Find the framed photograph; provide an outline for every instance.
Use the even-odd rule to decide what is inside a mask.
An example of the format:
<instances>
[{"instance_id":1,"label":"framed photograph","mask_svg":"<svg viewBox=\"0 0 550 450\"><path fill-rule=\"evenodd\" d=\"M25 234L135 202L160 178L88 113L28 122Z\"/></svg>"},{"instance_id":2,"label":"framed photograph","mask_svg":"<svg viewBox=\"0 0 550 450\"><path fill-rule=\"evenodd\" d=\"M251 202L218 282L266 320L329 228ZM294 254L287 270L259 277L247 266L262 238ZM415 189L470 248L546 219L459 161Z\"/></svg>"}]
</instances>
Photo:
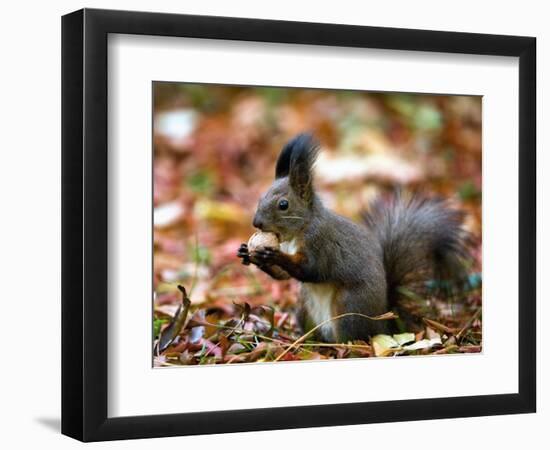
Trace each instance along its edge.
<instances>
[{"instance_id":1,"label":"framed photograph","mask_svg":"<svg viewBox=\"0 0 550 450\"><path fill-rule=\"evenodd\" d=\"M62 17L62 207L62 433L83 441L92 441L536 412L535 330L536 278L535 37L525 37L232 18L84 9Z\"/></svg>"}]
</instances>

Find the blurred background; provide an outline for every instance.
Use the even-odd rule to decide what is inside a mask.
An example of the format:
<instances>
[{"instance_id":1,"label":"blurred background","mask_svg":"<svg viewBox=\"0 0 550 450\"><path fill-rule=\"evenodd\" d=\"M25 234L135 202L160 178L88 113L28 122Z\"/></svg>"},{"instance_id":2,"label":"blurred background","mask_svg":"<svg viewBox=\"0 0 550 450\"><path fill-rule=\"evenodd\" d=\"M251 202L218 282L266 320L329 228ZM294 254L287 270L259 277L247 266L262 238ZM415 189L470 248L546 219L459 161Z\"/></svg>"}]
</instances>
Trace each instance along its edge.
<instances>
[{"instance_id":1,"label":"blurred background","mask_svg":"<svg viewBox=\"0 0 550 450\"><path fill-rule=\"evenodd\" d=\"M154 279L155 298L154 321L156 334L175 313L179 303L178 282L187 288L194 310L213 308L224 311L228 318L234 313L235 304L271 305L279 319L287 313L289 328L293 326L292 308L296 300L296 283L275 281L252 266L242 266L235 255L238 246L254 232L251 224L258 198L273 181L275 161L282 146L297 133L311 130L321 142L322 152L316 166L316 187L328 207L356 221L374 199L397 188L450 198L468 213L465 226L477 239L474 271L481 271L481 137L482 97L285 88L229 86L155 82L154 87ZM455 308L453 316L458 323L461 319Z\"/></svg>"}]
</instances>

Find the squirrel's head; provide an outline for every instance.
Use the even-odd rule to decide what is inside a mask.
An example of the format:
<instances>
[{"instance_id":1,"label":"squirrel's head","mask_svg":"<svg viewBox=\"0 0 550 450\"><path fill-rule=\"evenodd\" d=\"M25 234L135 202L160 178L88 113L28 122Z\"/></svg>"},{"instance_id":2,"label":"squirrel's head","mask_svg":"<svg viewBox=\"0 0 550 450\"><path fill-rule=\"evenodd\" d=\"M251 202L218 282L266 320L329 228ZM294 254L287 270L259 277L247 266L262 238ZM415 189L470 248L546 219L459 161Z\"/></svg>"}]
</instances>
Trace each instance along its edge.
<instances>
[{"instance_id":1,"label":"squirrel's head","mask_svg":"<svg viewBox=\"0 0 550 450\"><path fill-rule=\"evenodd\" d=\"M299 134L287 143L283 148L277 160L274 183L262 197L259 202L253 222L254 227L277 234L280 240L290 239L307 226L311 218L316 197L313 185L313 166L319 150L319 143L309 134Z\"/></svg>"}]
</instances>

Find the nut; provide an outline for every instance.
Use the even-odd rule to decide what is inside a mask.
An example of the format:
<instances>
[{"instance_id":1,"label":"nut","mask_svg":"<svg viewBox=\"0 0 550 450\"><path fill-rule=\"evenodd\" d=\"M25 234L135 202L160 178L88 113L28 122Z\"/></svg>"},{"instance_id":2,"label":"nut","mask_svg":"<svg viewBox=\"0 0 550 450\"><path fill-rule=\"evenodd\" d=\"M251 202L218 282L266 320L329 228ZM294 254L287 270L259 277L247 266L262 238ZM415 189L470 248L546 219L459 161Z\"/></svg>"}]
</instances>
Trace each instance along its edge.
<instances>
[{"instance_id":1,"label":"nut","mask_svg":"<svg viewBox=\"0 0 550 450\"><path fill-rule=\"evenodd\" d=\"M279 241L275 233L267 232L255 232L250 238L248 242L248 250L253 251L262 248L269 247L277 249L279 248Z\"/></svg>"}]
</instances>

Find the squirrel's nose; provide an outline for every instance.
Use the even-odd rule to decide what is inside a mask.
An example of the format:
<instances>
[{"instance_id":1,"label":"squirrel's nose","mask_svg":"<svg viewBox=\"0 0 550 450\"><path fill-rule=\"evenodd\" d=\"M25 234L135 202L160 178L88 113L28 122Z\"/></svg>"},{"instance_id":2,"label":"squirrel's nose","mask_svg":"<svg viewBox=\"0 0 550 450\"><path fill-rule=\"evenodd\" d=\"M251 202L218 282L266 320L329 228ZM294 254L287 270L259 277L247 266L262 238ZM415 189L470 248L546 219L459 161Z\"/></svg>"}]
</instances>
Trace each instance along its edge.
<instances>
[{"instance_id":1,"label":"squirrel's nose","mask_svg":"<svg viewBox=\"0 0 550 450\"><path fill-rule=\"evenodd\" d=\"M261 230L263 229L263 223L257 215L256 215L253 220L253 226Z\"/></svg>"}]
</instances>

